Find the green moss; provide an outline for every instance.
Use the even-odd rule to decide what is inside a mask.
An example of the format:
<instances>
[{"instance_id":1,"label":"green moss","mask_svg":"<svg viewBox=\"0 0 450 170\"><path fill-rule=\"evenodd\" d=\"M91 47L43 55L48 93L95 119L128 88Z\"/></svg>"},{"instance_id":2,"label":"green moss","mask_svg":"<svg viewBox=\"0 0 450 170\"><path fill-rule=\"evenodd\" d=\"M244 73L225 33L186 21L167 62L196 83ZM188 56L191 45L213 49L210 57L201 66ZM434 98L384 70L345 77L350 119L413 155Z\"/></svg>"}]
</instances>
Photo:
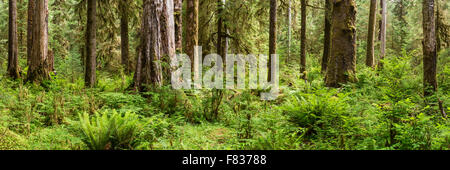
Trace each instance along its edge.
<instances>
[{"instance_id":1,"label":"green moss","mask_svg":"<svg viewBox=\"0 0 450 170\"><path fill-rule=\"evenodd\" d=\"M21 136L7 129L2 128L1 130L0 128L0 150L22 150L27 148L27 144L25 139Z\"/></svg>"}]
</instances>

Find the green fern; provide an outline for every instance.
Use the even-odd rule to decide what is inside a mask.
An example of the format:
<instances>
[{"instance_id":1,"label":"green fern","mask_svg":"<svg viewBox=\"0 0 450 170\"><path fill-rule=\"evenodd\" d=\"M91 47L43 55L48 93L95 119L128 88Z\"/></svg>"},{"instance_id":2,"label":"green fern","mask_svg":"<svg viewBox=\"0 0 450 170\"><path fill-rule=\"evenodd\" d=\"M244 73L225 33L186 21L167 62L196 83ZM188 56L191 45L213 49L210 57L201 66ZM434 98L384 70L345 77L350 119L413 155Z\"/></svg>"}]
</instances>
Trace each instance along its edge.
<instances>
[{"instance_id":1,"label":"green fern","mask_svg":"<svg viewBox=\"0 0 450 170\"><path fill-rule=\"evenodd\" d=\"M140 127L140 123L137 115L133 113L125 113L123 116L114 110L110 111L112 112L106 111L96 114L90 119L88 113L79 114L80 120L81 129L85 138L84 142L85 142L89 149L96 150L106 150L129 149L133 149L136 145L135 139L138 131Z\"/></svg>"}]
</instances>

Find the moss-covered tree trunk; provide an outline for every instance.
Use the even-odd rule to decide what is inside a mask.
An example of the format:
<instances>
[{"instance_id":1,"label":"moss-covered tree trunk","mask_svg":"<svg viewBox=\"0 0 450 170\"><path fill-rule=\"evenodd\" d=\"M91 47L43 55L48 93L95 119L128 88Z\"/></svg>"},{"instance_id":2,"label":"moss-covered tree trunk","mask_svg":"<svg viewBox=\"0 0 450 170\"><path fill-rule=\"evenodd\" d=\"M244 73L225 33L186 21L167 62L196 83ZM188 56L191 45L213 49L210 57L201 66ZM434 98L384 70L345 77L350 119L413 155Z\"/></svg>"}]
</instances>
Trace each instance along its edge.
<instances>
[{"instance_id":1,"label":"moss-covered tree trunk","mask_svg":"<svg viewBox=\"0 0 450 170\"><path fill-rule=\"evenodd\" d=\"M48 19L47 15L48 7L48 0L44 0L40 1L35 1L35 8L33 12L33 22L32 33L33 39L31 55L29 67L27 75L28 75L27 80L33 82L39 83L50 78L49 73L49 68L47 60L48 54L48 38L47 25Z\"/></svg>"},{"instance_id":2,"label":"moss-covered tree trunk","mask_svg":"<svg viewBox=\"0 0 450 170\"><path fill-rule=\"evenodd\" d=\"M376 20L377 1L378 0L371 0L370 7L369 22L368 29L367 48L366 61L366 65L373 68L375 65L374 45L375 32L376 24L375 26Z\"/></svg>"},{"instance_id":3,"label":"moss-covered tree trunk","mask_svg":"<svg viewBox=\"0 0 450 170\"><path fill-rule=\"evenodd\" d=\"M131 69L129 57L129 26L128 28L129 20L128 14L129 12L127 5L128 7L128 1L130 0L120 0L119 3L120 19L120 23L121 43L121 62L124 68L125 72L127 72L127 73L131 71L130 69Z\"/></svg>"},{"instance_id":4,"label":"moss-covered tree trunk","mask_svg":"<svg viewBox=\"0 0 450 170\"><path fill-rule=\"evenodd\" d=\"M307 6L307 0L302 0L301 3L301 41L300 62L300 73L302 74L302 78L306 80L306 22L307 16L306 18Z\"/></svg>"},{"instance_id":5,"label":"moss-covered tree trunk","mask_svg":"<svg viewBox=\"0 0 450 170\"><path fill-rule=\"evenodd\" d=\"M97 27L96 18L96 0L88 0L87 3L87 17L86 38L86 59L85 80L85 86L88 87L94 87L96 83L96 29L97 31L96 25Z\"/></svg>"},{"instance_id":6,"label":"moss-covered tree trunk","mask_svg":"<svg viewBox=\"0 0 450 170\"><path fill-rule=\"evenodd\" d=\"M226 13L225 9L226 0L217 0L217 6L218 12L217 17L218 15L217 21L218 19L217 26L217 43L216 47L217 53L218 54L222 57L224 65L225 63L226 65L226 55L228 51L228 32L225 17L225 13Z\"/></svg>"},{"instance_id":7,"label":"moss-covered tree trunk","mask_svg":"<svg viewBox=\"0 0 450 170\"><path fill-rule=\"evenodd\" d=\"M172 0L145 0L144 3L143 21L142 42L141 46L142 50L141 63L142 65L140 83L140 90L145 91L149 89L146 87L158 88L163 85L163 70L161 62L165 56L169 58L175 55L175 28L173 6L174 5Z\"/></svg>"},{"instance_id":8,"label":"moss-covered tree trunk","mask_svg":"<svg viewBox=\"0 0 450 170\"><path fill-rule=\"evenodd\" d=\"M183 1L181 0L174 0L174 8L175 26L175 47L177 52L182 52L182 32L183 27L182 25L183 21L182 16L182 11Z\"/></svg>"},{"instance_id":9,"label":"moss-covered tree trunk","mask_svg":"<svg viewBox=\"0 0 450 170\"><path fill-rule=\"evenodd\" d=\"M380 48L380 60L384 59L386 51L386 38L387 20L387 1L385 0L380 0L381 10L381 15L380 32L380 39L381 43ZM381 68L383 67L383 63L380 61L379 63L379 67Z\"/></svg>"},{"instance_id":10,"label":"moss-covered tree trunk","mask_svg":"<svg viewBox=\"0 0 450 170\"><path fill-rule=\"evenodd\" d=\"M422 6L423 22L423 32L424 36L423 45L423 58L424 80L423 79L424 87L424 94L427 96L433 94L437 89L437 82L436 78L437 66L436 40L434 8L434 0L423 0Z\"/></svg>"},{"instance_id":11,"label":"moss-covered tree trunk","mask_svg":"<svg viewBox=\"0 0 450 170\"><path fill-rule=\"evenodd\" d=\"M158 17L161 23L160 27L161 47L162 60L165 64L162 65L163 69L163 78L169 82L170 82L171 70L170 66L170 62L175 55L176 51L175 42L175 32L174 9L174 5L173 0L165 0L163 1L162 10Z\"/></svg>"},{"instance_id":12,"label":"moss-covered tree trunk","mask_svg":"<svg viewBox=\"0 0 450 170\"><path fill-rule=\"evenodd\" d=\"M328 64L326 78L326 86L331 87L339 87L344 83L357 81L355 76L356 68L356 30L355 26L356 16L356 5L354 0L335 0L333 3L332 22L333 30L331 54Z\"/></svg>"},{"instance_id":13,"label":"moss-covered tree trunk","mask_svg":"<svg viewBox=\"0 0 450 170\"><path fill-rule=\"evenodd\" d=\"M198 17L199 17L198 9L199 5L199 0L186 0L187 2L187 6L186 13L187 17L186 26L186 36L184 52L190 57L191 63L191 69L194 70L194 47L198 45L198 34L199 26L198 28L199 21Z\"/></svg>"},{"instance_id":14,"label":"moss-covered tree trunk","mask_svg":"<svg viewBox=\"0 0 450 170\"><path fill-rule=\"evenodd\" d=\"M331 54L330 52L331 50L331 40L332 36L331 29L332 28L331 21L332 15L331 17L332 11L332 6L333 8L332 1L333 0L325 0L325 15L324 38L324 46L322 59L321 68L322 73L326 73L328 62L329 59Z\"/></svg>"},{"instance_id":15,"label":"moss-covered tree trunk","mask_svg":"<svg viewBox=\"0 0 450 170\"><path fill-rule=\"evenodd\" d=\"M7 68L8 74L11 78L15 79L19 78L19 68L18 47L17 26L17 1L15 0L9 0L9 22L8 43L8 66Z\"/></svg>"}]
</instances>

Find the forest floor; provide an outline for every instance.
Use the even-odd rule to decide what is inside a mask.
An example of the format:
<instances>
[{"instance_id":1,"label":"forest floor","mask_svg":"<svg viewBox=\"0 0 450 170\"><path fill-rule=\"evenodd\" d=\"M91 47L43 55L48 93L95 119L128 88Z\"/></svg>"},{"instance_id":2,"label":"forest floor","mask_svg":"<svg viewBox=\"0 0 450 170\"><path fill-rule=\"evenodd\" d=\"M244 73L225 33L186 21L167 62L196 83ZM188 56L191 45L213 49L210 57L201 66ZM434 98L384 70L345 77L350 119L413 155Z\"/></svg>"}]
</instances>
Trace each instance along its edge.
<instances>
[{"instance_id":1,"label":"forest floor","mask_svg":"<svg viewBox=\"0 0 450 170\"><path fill-rule=\"evenodd\" d=\"M440 87L436 96L423 97L422 83L420 65L414 66L414 57L405 56L386 59L383 70L375 71L358 64L358 82L347 84L338 89L324 87L323 78L318 65L309 65L308 81L301 80L297 74L298 67L290 65L281 68L281 94L276 101L260 101L258 90L224 91L224 99L221 103L218 117L213 117L211 113L215 93L210 90L186 91L182 92L173 90L168 86L157 91L138 94L126 90L132 80L132 76L116 74L99 73L97 88L85 90L81 76L73 78L63 74L52 77L52 81L46 82L41 86L11 80L5 77L0 77L0 150L6 149L61 150L110 149L202 150L259 149L289 150L294 149L373 149L377 150L392 149L450 149L450 121L442 117L441 110L436 103L439 98L445 105L444 111L449 114L450 98L449 65L441 65L438 77ZM114 118L115 113L122 115ZM88 119L82 119L86 113Z\"/></svg>"}]
</instances>

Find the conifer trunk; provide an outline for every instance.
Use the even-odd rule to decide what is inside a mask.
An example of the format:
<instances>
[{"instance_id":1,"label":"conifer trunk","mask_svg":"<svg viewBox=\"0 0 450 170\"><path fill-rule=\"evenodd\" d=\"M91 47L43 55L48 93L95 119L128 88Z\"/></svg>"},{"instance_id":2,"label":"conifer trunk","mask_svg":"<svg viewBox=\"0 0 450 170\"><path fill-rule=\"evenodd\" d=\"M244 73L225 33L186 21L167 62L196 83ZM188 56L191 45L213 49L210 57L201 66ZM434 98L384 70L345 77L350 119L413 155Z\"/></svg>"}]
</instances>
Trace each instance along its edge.
<instances>
[{"instance_id":1,"label":"conifer trunk","mask_svg":"<svg viewBox=\"0 0 450 170\"><path fill-rule=\"evenodd\" d=\"M96 20L96 0L87 0L87 17L86 38L86 59L85 80L85 86L88 87L94 87L96 83L96 28L97 25Z\"/></svg>"},{"instance_id":2,"label":"conifer trunk","mask_svg":"<svg viewBox=\"0 0 450 170\"><path fill-rule=\"evenodd\" d=\"M8 49L8 68L7 68L9 76L14 79L16 79L20 77L19 72L19 67L18 62L19 64L18 51L18 47L17 26L17 1L15 0L9 0L9 18Z\"/></svg>"},{"instance_id":3,"label":"conifer trunk","mask_svg":"<svg viewBox=\"0 0 450 170\"><path fill-rule=\"evenodd\" d=\"M356 16L356 5L354 0L347 0L343 1L333 1L332 24L333 28L332 29L332 41L331 56L329 60L328 65L325 83L327 87L339 87L343 84L349 82L353 82L357 81L355 76L356 68L356 30L355 26Z\"/></svg>"}]
</instances>

